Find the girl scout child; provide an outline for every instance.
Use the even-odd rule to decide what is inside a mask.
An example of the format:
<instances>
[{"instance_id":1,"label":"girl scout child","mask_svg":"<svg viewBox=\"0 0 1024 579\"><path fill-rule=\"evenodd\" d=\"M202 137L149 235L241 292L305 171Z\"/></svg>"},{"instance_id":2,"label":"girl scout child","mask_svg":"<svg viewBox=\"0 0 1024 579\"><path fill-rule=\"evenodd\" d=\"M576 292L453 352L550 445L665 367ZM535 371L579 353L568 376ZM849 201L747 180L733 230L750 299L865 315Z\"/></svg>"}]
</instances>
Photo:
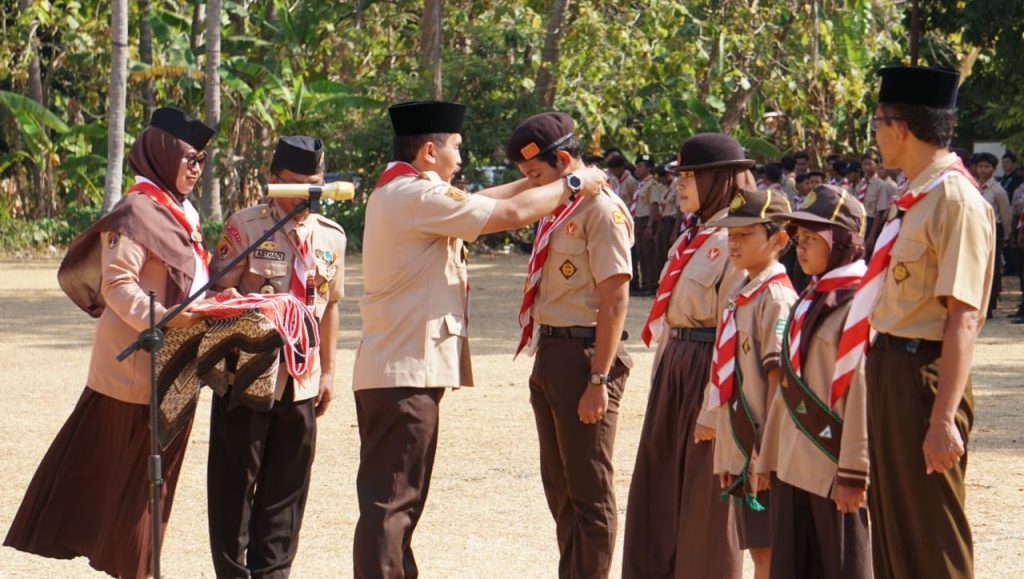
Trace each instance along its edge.
<instances>
[{"instance_id":1,"label":"girl scout child","mask_svg":"<svg viewBox=\"0 0 1024 579\"><path fill-rule=\"evenodd\" d=\"M871 576L871 553L868 530L868 514L865 506L868 476L868 454L866 400L863 363L859 363L845 392L833 387L839 339L854 294L867 268L864 262L865 209L850 193L833 186L821 185L810 194L801 211L777 217L790 221L787 230L795 241L798 264L813 279L790 314L782 345L783 380L770 406L755 473L771 479L772 506L770 520L772 577L853 579Z\"/></svg>"}]
</instances>

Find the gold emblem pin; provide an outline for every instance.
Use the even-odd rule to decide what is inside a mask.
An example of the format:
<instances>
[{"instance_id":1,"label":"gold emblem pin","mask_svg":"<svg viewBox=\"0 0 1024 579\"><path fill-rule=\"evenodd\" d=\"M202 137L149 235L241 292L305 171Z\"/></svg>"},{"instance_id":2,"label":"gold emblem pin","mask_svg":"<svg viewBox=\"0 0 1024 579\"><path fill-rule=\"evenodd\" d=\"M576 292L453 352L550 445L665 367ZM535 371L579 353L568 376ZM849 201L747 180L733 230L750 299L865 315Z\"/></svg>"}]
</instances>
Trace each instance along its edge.
<instances>
[{"instance_id":1,"label":"gold emblem pin","mask_svg":"<svg viewBox=\"0 0 1024 579\"><path fill-rule=\"evenodd\" d=\"M625 223L625 217L623 213L619 211L614 211L612 216L614 224L620 224L620 225Z\"/></svg>"},{"instance_id":2,"label":"gold emblem pin","mask_svg":"<svg viewBox=\"0 0 1024 579\"><path fill-rule=\"evenodd\" d=\"M803 201L801 204L801 208L808 208L812 206L816 201L816 193L812 190L805 196Z\"/></svg>"},{"instance_id":3,"label":"gold emblem pin","mask_svg":"<svg viewBox=\"0 0 1024 579\"><path fill-rule=\"evenodd\" d=\"M267 284L260 287L259 293L263 295L269 295L275 293L275 290L273 286L269 284Z\"/></svg>"},{"instance_id":4,"label":"gold emblem pin","mask_svg":"<svg viewBox=\"0 0 1024 579\"><path fill-rule=\"evenodd\" d=\"M258 248L265 250L273 250L277 249L278 245L273 241L267 240L260 244Z\"/></svg>"},{"instance_id":5,"label":"gold emblem pin","mask_svg":"<svg viewBox=\"0 0 1024 579\"><path fill-rule=\"evenodd\" d=\"M567 279L571 278L577 271L577 267L570 261L566 260L560 267L559 269L564 278Z\"/></svg>"},{"instance_id":6,"label":"gold emblem pin","mask_svg":"<svg viewBox=\"0 0 1024 579\"><path fill-rule=\"evenodd\" d=\"M199 243L203 241L203 237L201 233L198 231L193 231L191 234L191 238L193 242Z\"/></svg>"},{"instance_id":7,"label":"gold emblem pin","mask_svg":"<svg viewBox=\"0 0 1024 579\"><path fill-rule=\"evenodd\" d=\"M908 269L904 263L899 263L894 266L892 270L893 276L897 283L900 283L910 277L910 273Z\"/></svg>"},{"instance_id":8,"label":"gold emblem pin","mask_svg":"<svg viewBox=\"0 0 1024 579\"><path fill-rule=\"evenodd\" d=\"M467 197L465 193L457 188L453 187L449 187L446 193L447 196L457 201L465 201Z\"/></svg>"},{"instance_id":9,"label":"gold emblem pin","mask_svg":"<svg viewBox=\"0 0 1024 579\"><path fill-rule=\"evenodd\" d=\"M329 282L325 281L318 286L318 291L321 296L326 296L328 292L329 288Z\"/></svg>"},{"instance_id":10,"label":"gold emblem pin","mask_svg":"<svg viewBox=\"0 0 1024 579\"><path fill-rule=\"evenodd\" d=\"M731 201L729 205L729 209L734 212L738 210L745 204L745 200L741 193L737 193Z\"/></svg>"}]
</instances>

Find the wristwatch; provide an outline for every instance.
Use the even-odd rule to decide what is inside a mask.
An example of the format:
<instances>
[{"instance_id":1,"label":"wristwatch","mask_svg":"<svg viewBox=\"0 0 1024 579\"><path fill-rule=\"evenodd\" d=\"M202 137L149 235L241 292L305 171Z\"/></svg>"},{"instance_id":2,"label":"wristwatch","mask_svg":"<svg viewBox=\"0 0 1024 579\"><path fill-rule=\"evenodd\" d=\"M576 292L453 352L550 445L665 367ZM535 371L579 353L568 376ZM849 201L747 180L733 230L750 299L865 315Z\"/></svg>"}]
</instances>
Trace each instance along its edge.
<instances>
[{"instance_id":1,"label":"wristwatch","mask_svg":"<svg viewBox=\"0 0 1024 579\"><path fill-rule=\"evenodd\" d=\"M606 385L611 381L608 375L596 372L590 374L589 380L589 384L594 386L601 385Z\"/></svg>"},{"instance_id":2,"label":"wristwatch","mask_svg":"<svg viewBox=\"0 0 1024 579\"><path fill-rule=\"evenodd\" d=\"M571 194L570 197L574 197L581 191L583 184L582 179L574 172L564 176L565 183Z\"/></svg>"}]
</instances>

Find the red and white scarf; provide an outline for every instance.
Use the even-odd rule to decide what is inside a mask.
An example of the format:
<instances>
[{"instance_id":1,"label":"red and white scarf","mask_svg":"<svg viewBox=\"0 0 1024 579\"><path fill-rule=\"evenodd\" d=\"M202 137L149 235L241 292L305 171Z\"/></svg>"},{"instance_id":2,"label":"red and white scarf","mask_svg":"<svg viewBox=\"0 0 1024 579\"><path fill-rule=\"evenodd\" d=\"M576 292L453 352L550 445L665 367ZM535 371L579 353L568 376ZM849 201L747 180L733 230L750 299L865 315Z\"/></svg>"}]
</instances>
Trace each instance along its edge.
<instances>
[{"instance_id":1,"label":"red and white scarf","mask_svg":"<svg viewBox=\"0 0 1024 579\"><path fill-rule=\"evenodd\" d=\"M802 326L808 312L816 297L840 289L859 287L867 266L863 260L858 260L828 272L819 279L812 280L802 298L795 307L793 320L788 329L788 339L790 354L790 364L797 376L802 377L802 362L800 357L802 334Z\"/></svg>"},{"instance_id":2,"label":"red and white scarf","mask_svg":"<svg viewBox=\"0 0 1024 579\"><path fill-rule=\"evenodd\" d=\"M732 398L734 387L736 368L737 329L735 315L737 309L751 302L773 283L778 283L786 287L793 288L784 266L775 262L766 273L767 278L750 291L741 292L729 301L720 322L712 360L711 378L713 387L709 393L708 407L713 409L727 403Z\"/></svg>"},{"instance_id":3,"label":"red and white scarf","mask_svg":"<svg viewBox=\"0 0 1024 579\"><path fill-rule=\"evenodd\" d=\"M641 333L641 337L645 344L649 347L653 337L660 332L673 290L687 264L693 256L708 239L720 230L716 227L709 227L702 230L693 237L693 233L696 229L696 224L691 221L687 230L683 233L684 239L676 247L668 267L660 281L658 289L646 322Z\"/></svg>"},{"instance_id":4,"label":"red and white scarf","mask_svg":"<svg viewBox=\"0 0 1024 579\"><path fill-rule=\"evenodd\" d=\"M534 322L532 312L532 306L539 288L543 267L548 255L550 237L554 229L566 221L573 211L584 199L584 195L577 195L575 199L568 204L562 204L555 208L552 214L546 216L541 220L533 246L527 269L527 275L518 320L522 329L521 338L516 351L515 357L534 340Z\"/></svg>"},{"instance_id":5,"label":"red and white scarf","mask_svg":"<svg viewBox=\"0 0 1024 579\"><path fill-rule=\"evenodd\" d=\"M903 216L915 204L951 176L958 175L966 179L976 187L976 182L958 158L937 177L927 184L918 192L904 192L894 202L899 210L895 216L886 223L878 237L874 254L863 277L862 284L854 296L839 343L829 403L831 408L841 398L848 388L853 374L865 355L869 344L870 330L868 318L877 303L891 259L890 252L898 237Z\"/></svg>"},{"instance_id":6,"label":"red and white scarf","mask_svg":"<svg viewBox=\"0 0 1024 579\"><path fill-rule=\"evenodd\" d=\"M414 176L420 176L420 171L410 164L405 162L394 161L389 163L381 177L374 186L375 190L389 183L398 177L407 175Z\"/></svg>"},{"instance_id":7,"label":"red and white scarf","mask_svg":"<svg viewBox=\"0 0 1024 579\"><path fill-rule=\"evenodd\" d=\"M250 294L239 296L229 289L193 306L192 311L203 314L215 320L237 316L247 311L256 309L268 319L272 320L284 343L283 349L289 374L299 380L315 367L315 362L319 355L319 338L317 322L310 310L300 301L288 294L274 294L270 295Z\"/></svg>"},{"instance_id":8,"label":"red and white scarf","mask_svg":"<svg viewBox=\"0 0 1024 579\"><path fill-rule=\"evenodd\" d=\"M858 183L856 187L853 192L853 196L854 195L858 201L863 202L865 198L867 190L869 186L869 182L867 178L862 178Z\"/></svg>"},{"instance_id":9,"label":"red and white scarf","mask_svg":"<svg viewBox=\"0 0 1024 579\"><path fill-rule=\"evenodd\" d=\"M311 308L315 303L315 263L311 245L312 230L303 223L294 225L293 232L296 239L290 239L297 249L293 264L291 283L291 294Z\"/></svg>"},{"instance_id":10,"label":"red and white scarf","mask_svg":"<svg viewBox=\"0 0 1024 579\"><path fill-rule=\"evenodd\" d=\"M207 274L210 257L204 243L202 234L198 226L190 223L183 210L178 204L174 202L169 194L148 180L140 180L128 190L127 194L139 193L147 196L166 209L185 231L191 242L195 253L207 267Z\"/></svg>"}]
</instances>

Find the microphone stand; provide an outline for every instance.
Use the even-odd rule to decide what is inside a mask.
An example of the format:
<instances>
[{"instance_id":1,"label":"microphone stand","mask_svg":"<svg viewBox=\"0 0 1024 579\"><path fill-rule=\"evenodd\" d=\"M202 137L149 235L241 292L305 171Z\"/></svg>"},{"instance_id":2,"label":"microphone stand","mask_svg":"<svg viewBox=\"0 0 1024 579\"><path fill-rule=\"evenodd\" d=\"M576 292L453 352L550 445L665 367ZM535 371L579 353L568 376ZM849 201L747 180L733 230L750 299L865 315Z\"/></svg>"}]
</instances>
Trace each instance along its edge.
<instances>
[{"instance_id":1,"label":"microphone stand","mask_svg":"<svg viewBox=\"0 0 1024 579\"><path fill-rule=\"evenodd\" d=\"M270 238L287 223L307 208L313 213L320 213L320 199L322 191L320 187L310 187L309 199L302 201L217 273L202 287L169 312L157 323L155 315L156 291L149 291L149 328L141 332L138 339L117 355L118 362L122 362L139 349L150 353L150 455L148 461L148 475L150 486L152 573L153 579L160 579L160 557L162 522L161 509L162 465L158 437L159 415L159 393L157 384L156 355L164 343L163 329L168 321L173 318L202 296L225 275L245 259L261 244Z\"/></svg>"}]
</instances>

